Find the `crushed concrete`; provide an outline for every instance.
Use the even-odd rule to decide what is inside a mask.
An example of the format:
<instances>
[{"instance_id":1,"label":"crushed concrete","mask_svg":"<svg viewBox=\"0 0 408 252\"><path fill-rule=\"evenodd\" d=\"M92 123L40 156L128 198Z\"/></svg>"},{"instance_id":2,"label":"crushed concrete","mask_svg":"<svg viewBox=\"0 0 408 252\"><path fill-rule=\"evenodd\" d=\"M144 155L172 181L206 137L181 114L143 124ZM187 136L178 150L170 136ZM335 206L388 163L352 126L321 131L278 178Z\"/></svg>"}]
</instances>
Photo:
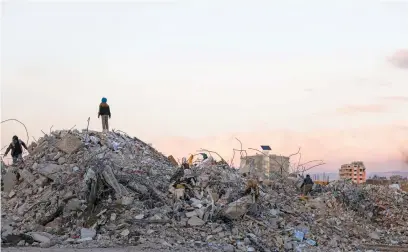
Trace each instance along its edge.
<instances>
[{"instance_id":1,"label":"crushed concrete","mask_svg":"<svg viewBox=\"0 0 408 252\"><path fill-rule=\"evenodd\" d=\"M211 157L192 167L190 172L180 172L173 161L139 139L130 137L122 132L110 132L105 135L92 131L68 131L62 130L46 135L30 147L31 153L19 167L2 167L3 180L2 203L2 245L34 246L45 251L47 247L68 249L134 246L143 247L158 251L359 251L371 246L402 246L408 244L408 197L405 192L375 185L356 185L348 181L338 181L331 183L309 198L299 197L298 180L277 175L270 183L261 184L258 200L253 193L248 195L244 193L247 179L224 162L217 162ZM170 182L171 178L179 178L185 175L197 179L194 183L177 188ZM15 171L21 175L18 182Z\"/></svg>"}]
</instances>

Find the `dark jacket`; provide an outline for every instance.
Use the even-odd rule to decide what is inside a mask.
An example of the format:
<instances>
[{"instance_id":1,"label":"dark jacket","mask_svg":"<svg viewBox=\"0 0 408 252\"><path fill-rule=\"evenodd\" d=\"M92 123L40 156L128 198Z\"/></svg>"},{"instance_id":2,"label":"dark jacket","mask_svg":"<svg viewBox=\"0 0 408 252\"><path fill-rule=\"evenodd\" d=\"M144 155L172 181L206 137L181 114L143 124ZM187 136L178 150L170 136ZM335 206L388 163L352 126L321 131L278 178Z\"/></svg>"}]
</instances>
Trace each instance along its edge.
<instances>
[{"instance_id":1,"label":"dark jacket","mask_svg":"<svg viewBox=\"0 0 408 252\"><path fill-rule=\"evenodd\" d=\"M99 110L98 117L102 115L109 115L107 116L111 117L110 108L108 104L106 103L101 103L99 107Z\"/></svg>"},{"instance_id":2,"label":"dark jacket","mask_svg":"<svg viewBox=\"0 0 408 252\"><path fill-rule=\"evenodd\" d=\"M314 183L310 177L306 177L303 182L301 186L302 187L305 185L313 185Z\"/></svg>"},{"instance_id":3,"label":"dark jacket","mask_svg":"<svg viewBox=\"0 0 408 252\"><path fill-rule=\"evenodd\" d=\"M27 147L26 145L23 141L19 140L18 139L17 143L12 142L6 150L5 155L6 156L11 149L11 156L14 157L18 156L18 155L22 154L23 150L22 147L24 147L27 151Z\"/></svg>"}]
</instances>

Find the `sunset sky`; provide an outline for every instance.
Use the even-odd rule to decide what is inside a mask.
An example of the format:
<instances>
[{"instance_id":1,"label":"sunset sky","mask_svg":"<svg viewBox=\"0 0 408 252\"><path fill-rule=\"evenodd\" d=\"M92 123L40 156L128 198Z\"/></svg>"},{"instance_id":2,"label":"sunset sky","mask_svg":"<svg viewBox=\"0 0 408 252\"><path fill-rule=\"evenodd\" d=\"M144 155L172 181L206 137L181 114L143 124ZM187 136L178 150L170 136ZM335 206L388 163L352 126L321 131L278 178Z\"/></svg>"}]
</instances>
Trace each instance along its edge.
<instances>
[{"instance_id":1,"label":"sunset sky","mask_svg":"<svg viewBox=\"0 0 408 252\"><path fill-rule=\"evenodd\" d=\"M342 163L360 159L368 163L367 168L373 170L408 170L401 153L408 149L408 1L345 1L259 1L255 2L231 0L186 1L153 0L116 3L82 3L75 1L68 3L41 3L22 1L2 3L1 32L1 119L16 118L25 123L31 136L38 138L53 125L53 129L86 128L87 118L91 117L90 129L102 130L97 114L98 104L103 96L107 97L112 111L111 128L120 129L149 143L164 153L182 157L201 148L216 150L227 159L232 158L232 148L240 148L235 136L242 140L245 148L257 148L263 144L270 144L274 153L288 155L301 147L303 160L324 159L327 164L320 169L333 172ZM3 123L1 127L1 146L8 144L13 134L25 137L24 127L15 123Z\"/></svg>"}]
</instances>

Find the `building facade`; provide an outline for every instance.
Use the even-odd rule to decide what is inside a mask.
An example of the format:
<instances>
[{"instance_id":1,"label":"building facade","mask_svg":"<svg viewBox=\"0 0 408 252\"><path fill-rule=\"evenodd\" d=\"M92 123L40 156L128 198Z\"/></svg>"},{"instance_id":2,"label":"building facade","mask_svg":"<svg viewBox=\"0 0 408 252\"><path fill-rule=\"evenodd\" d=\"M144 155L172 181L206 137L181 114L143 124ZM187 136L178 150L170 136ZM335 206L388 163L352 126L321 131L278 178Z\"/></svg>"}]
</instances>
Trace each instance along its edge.
<instances>
[{"instance_id":1,"label":"building facade","mask_svg":"<svg viewBox=\"0 0 408 252\"><path fill-rule=\"evenodd\" d=\"M340 169L339 172L340 179L350 179L355 183L359 184L367 182L366 181L366 169L363 162L359 161L355 161L349 164L343 164Z\"/></svg>"},{"instance_id":2,"label":"building facade","mask_svg":"<svg viewBox=\"0 0 408 252\"><path fill-rule=\"evenodd\" d=\"M289 165L290 167L289 157L279 156L272 154L268 155L259 154L251 156L242 157L240 161L240 173L249 173L254 174L259 177L265 177L269 178L273 176L273 174L289 174Z\"/></svg>"}]
</instances>

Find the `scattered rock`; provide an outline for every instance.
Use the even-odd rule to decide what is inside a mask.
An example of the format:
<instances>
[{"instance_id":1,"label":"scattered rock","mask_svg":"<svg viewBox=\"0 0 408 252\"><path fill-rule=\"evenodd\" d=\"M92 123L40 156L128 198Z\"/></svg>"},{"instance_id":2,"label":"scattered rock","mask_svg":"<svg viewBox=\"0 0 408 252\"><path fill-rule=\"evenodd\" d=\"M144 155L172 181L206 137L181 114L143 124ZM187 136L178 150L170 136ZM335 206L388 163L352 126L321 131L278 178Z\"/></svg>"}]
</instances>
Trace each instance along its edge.
<instances>
[{"instance_id":1,"label":"scattered rock","mask_svg":"<svg viewBox=\"0 0 408 252\"><path fill-rule=\"evenodd\" d=\"M51 238L49 237L50 235L46 233L42 232L35 232L27 234L32 237L33 240L42 244L42 243L46 243L50 244L51 242Z\"/></svg>"},{"instance_id":2,"label":"scattered rock","mask_svg":"<svg viewBox=\"0 0 408 252\"><path fill-rule=\"evenodd\" d=\"M193 211L189 212L186 212L186 217L189 218L194 217L192 216L197 216L197 212Z\"/></svg>"},{"instance_id":3,"label":"scattered rock","mask_svg":"<svg viewBox=\"0 0 408 252\"><path fill-rule=\"evenodd\" d=\"M58 164L61 165L65 164L66 163L66 159L64 157L60 157L58 160Z\"/></svg>"},{"instance_id":4,"label":"scattered rock","mask_svg":"<svg viewBox=\"0 0 408 252\"><path fill-rule=\"evenodd\" d=\"M134 198L129 196L123 196L122 199L122 205L131 205L133 202Z\"/></svg>"},{"instance_id":5,"label":"scattered rock","mask_svg":"<svg viewBox=\"0 0 408 252\"><path fill-rule=\"evenodd\" d=\"M82 228L81 231L81 239L85 239L88 238L94 239L96 235L96 230L94 229Z\"/></svg>"},{"instance_id":6,"label":"scattered rock","mask_svg":"<svg viewBox=\"0 0 408 252\"><path fill-rule=\"evenodd\" d=\"M35 184L36 184L42 187L45 186L48 181L48 178L44 176L40 175L39 176L39 177L36 181L35 179Z\"/></svg>"},{"instance_id":7,"label":"scattered rock","mask_svg":"<svg viewBox=\"0 0 408 252\"><path fill-rule=\"evenodd\" d=\"M130 232L128 229L124 229L120 234L122 235L120 236L128 236Z\"/></svg>"},{"instance_id":8,"label":"scattered rock","mask_svg":"<svg viewBox=\"0 0 408 252\"><path fill-rule=\"evenodd\" d=\"M65 209L69 211L73 211L80 210L81 208L81 201L75 198L70 200L69 200L66 206L65 205Z\"/></svg>"},{"instance_id":9,"label":"scattered rock","mask_svg":"<svg viewBox=\"0 0 408 252\"><path fill-rule=\"evenodd\" d=\"M135 219L140 220L144 219L144 214L140 214L136 216L135 215Z\"/></svg>"},{"instance_id":10,"label":"scattered rock","mask_svg":"<svg viewBox=\"0 0 408 252\"><path fill-rule=\"evenodd\" d=\"M13 198L16 194L14 190L12 190L8 195L9 198Z\"/></svg>"},{"instance_id":11,"label":"scattered rock","mask_svg":"<svg viewBox=\"0 0 408 252\"><path fill-rule=\"evenodd\" d=\"M191 226L201 226L205 224L205 222L196 216L191 217L188 221L188 224Z\"/></svg>"},{"instance_id":12,"label":"scattered rock","mask_svg":"<svg viewBox=\"0 0 408 252\"><path fill-rule=\"evenodd\" d=\"M235 250L234 246L230 244L228 244L224 246L223 249L224 252L234 252Z\"/></svg>"},{"instance_id":13,"label":"scattered rock","mask_svg":"<svg viewBox=\"0 0 408 252\"><path fill-rule=\"evenodd\" d=\"M370 238L376 240L380 240L380 237L378 233L376 232L371 232L369 235Z\"/></svg>"}]
</instances>

